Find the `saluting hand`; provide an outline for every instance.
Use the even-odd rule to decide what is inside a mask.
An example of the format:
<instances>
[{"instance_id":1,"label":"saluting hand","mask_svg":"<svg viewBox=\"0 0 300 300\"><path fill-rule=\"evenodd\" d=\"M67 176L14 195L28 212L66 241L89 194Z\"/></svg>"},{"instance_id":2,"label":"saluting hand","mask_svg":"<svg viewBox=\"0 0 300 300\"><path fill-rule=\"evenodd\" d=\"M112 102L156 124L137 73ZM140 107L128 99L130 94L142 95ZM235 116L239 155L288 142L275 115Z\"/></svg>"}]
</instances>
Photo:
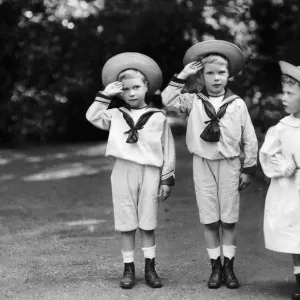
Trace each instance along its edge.
<instances>
[{"instance_id":1,"label":"saluting hand","mask_svg":"<svg viewBox=\"0 0 300 300\"><path fill-rule=\"evenodd\" d=\"M202 62L196 61L195 61L186 65L183 70L179 73L177 77L180 79L185 79L192 75L194 75L198 72L203 68L203 66Z\"/></svg>"},{"instance_id":2,"label":"saluting hand","mask_svg":"<svg viewBox=\"0 0 300 300\"><path fill-rule=\"evenodd\" d=\"M123 88L124 86L122 82L118 81L114 82L113 82L109 84L108 84L102 93L107 96L110 97L114 96L123 92Z\"/></svg>"}]
</instances>

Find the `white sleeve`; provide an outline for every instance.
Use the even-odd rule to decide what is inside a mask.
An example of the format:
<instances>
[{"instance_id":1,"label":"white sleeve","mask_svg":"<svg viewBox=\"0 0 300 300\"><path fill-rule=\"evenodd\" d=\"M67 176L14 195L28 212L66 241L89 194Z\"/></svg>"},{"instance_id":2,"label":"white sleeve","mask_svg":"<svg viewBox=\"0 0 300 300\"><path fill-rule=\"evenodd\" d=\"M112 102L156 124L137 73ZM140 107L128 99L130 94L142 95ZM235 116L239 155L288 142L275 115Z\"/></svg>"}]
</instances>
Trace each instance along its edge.
<instances>
[{"instance_id":1,"label":"white sleeve","mask_svg":"<svg viewBox=\"0 0 300 300\"><path fill-rule=\"evenodd\" d=\"M265 140L263 144L259 153L259 159L263 170L266 176L270 178L277 177L286 177L290 176L296 170L296 166L294 161L290 158L284 157L282 153L281 143L277 136L276 126L272 126L268 131L266 135Z\"/></svg>"},{"instance_id":2,"label":"white sleeve","mask_svg":"<svg viewBox=\"0 0 300 300\"><path fill-rule=\"evenodd\" d=\"M169 185L171 186L175 184L175 145L172 133L169 125L166 118L164 126L164 131L162 136L163 154L163 162L161 178L161 184Z\"/></svg>"},{"instance_id":3,"label":"white sleeve","mask_svg":"<svg viewBox=\"0 0 300 300\"><path fill-rule=\"evenodd\" d=\"M184 80L179 79L174 76L167 87L166 87L162 93L162 101L163 103L169 111L174 111L180 114L189 115L189 114L191 110L193 101L193 97L192 94L186 93L182 94L181 92L184 86L185 82Z\"/></svg>"},{"instance_id":4,"label":"white sleeve","mask_svg":"<svg viewBox=\"0 0 300 300\"><path fill-rule=\"evenodd\" d=\"M251 120L246 104L245 104L243 100L242 104L243 103L241 108L242 110L241 114L242 118L241 122L242 124L242 143L244 148L245 158L243 166L243 173L247 173L247 168L250 172L250 168L254 167L256 170L257 161L258 147L258 143L254 127Z\"/></svg>"},{"instance_id":5,"label":"white sleeve","mask_svg":"<svg viewBox=\"0 0 300 300\"><path fill-rule=\"evenodd\" d=\"M110 98L107 97L99 92L98 93L95 99L95 100L89 108L86 113L86 116L87 120L95 126L101 129L105 130L109 130L112 116L113 109L107 109L110 103Z\"/></svg>"}]
</instances>

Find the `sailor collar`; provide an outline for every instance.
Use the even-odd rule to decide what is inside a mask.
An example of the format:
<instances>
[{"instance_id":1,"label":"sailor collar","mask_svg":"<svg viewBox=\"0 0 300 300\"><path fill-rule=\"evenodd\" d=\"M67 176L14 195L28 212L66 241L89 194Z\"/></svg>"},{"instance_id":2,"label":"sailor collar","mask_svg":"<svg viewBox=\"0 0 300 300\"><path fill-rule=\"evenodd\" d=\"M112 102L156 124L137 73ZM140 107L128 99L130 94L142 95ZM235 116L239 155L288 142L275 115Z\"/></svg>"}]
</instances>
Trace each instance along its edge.
<instances>
[{"instance_id":1,"label":"sailor collar","mask_svg":"<svg viewBox=\"0 0 300 300\"><path fill-rule=\"evenodd\" d=\"M139 139L139 133L138 131L144 128L144 126L152 115L159 112L164 113L160 110L155 108L146 108L145 110L139 118L136 123L134 121L131 116L131 114L130 110L125 107L120 107L119 110L123 115L123 117L125 121L130 129L123 133L128 135L126 141L126 143L133 144L137 143Z\"/></svg>"},{"instance_id":2,"label":"sailor collar","mask_svg":"<svg viewBox=\"0 0 300 300\"><path fill-rule=\"evenodd\" d=\"M223 105L227 103L231 102L239 98L241 98L235 94L229 89L227 88L224 95L224 99L222 100L222 104L220 105ZM210 97L205 87L201 92L196 95L201 99L205 101L209 101L210 103L209 97Z\"/></svg>"},{"instance_id":3,"label":"sailor collar","mask_svg":"<svg viewBox=\"0 0 300 300\"><path fill-rule=\"evenodd\" d=\"M292 114L288 116L287 116L280 120L280 122L288 126L296 128L300 127L300 119L293 116L295 115Z\"/></svg>"},{"instance_id":4,"label":"sailor collar","mask_svg":"<svg viewBox=\"0 0 300 300\"><path fill-rule=\"evenodd\" d=\"M153 111L154 112L162 112L163 114L163 111L162 111L157 108L149 107L148 105L148 107L144 109L143 114ZM125 107L120 107L119 110L123 112L129 114L127 115L131 115L131 111L129 106L123 106Z\"/></svg>"}]
</instances>

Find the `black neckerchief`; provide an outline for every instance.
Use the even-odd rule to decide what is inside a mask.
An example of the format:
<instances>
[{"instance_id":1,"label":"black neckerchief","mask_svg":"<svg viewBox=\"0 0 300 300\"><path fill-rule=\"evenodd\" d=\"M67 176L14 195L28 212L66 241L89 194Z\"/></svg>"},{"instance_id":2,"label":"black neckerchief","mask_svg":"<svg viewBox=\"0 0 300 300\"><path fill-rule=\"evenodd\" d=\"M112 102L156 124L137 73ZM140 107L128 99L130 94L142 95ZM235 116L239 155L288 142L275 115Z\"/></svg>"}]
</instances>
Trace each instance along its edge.
<instances>
[{"instance_id":1,"label":"black neckerchief","mask_svg":"<svg viewBox=\"0 0 300 300\"><path fill-rule=\"evenodd\" d=\"M227 106L233 101L239 98L241 98L233 93L230 89L226 89L226 90L223 101L221 101L225 103L221 105L217 113L216 113L215 109L209 100L209 95L206 90L205 87L201 92L197 94L198 98L201 99L204 106L205 111L210 120L203 123L207 124L208 123L207 127L204 129L200 136L202 139L208 142L218 142L220 139L220 133L219 122L226 112Z\"/></svg>"},{"instance_id":2,"label":"black neckerchief","mask_svg":"<svg viewBox=\"0 0 300 300\"><path fill-rule=\"evenodd\" d=\"M152 109L149 111L147 111L141 115L135 125L134 122L132 118L129 113L128 109L124 107L123 109L122 107L118 109L123 115L123 117L130 128L129 130L124 132L124 134L128 134L128 136L126 140L126 143L136 143L138 140L139 135L138 134L138 130L140 130L144 128L144 126L152 115L155 113L159 112L163 113L163 112L157 109Z\"/></svg>"}]
</instances>

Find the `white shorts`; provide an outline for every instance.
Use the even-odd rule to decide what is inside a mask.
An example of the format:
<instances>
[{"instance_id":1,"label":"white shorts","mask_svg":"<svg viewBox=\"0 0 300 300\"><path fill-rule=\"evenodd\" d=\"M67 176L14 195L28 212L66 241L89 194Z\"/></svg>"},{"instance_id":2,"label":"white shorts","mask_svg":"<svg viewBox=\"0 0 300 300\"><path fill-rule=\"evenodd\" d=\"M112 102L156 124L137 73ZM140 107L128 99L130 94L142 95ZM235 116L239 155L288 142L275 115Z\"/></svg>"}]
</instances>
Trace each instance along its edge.
<instances>
[{"instance_id":1,"label":"white shorts","mask_svg":"<svg viewBox=\"0 0 300 300\"><path fill-rule=\"evenodd\" d=\"M157 222L158 200L158 191L160 183L161 171L159 167L141 165L127 160L117 159L116 160L111 177L113 203L114 211L115 229L119 231L131 231L140 228L144 230L152 230L156 228Z\"/></svg>"},{"instance_id":2,"label":"white shorts","mask_svg":"<svg viewBox=\"0 0 300 300\"><path fill-rule=\"evenodd\" d=\"M193 163L193 173L196 197L199 210L200 222L204 224L208 224L216 222L220 220L226 223L237 223L239 216L239 190L238 192L240 171L241 164L239 158L234 158L215 160L207 160L194 154Z\"/></svg>"}]
</instances>

